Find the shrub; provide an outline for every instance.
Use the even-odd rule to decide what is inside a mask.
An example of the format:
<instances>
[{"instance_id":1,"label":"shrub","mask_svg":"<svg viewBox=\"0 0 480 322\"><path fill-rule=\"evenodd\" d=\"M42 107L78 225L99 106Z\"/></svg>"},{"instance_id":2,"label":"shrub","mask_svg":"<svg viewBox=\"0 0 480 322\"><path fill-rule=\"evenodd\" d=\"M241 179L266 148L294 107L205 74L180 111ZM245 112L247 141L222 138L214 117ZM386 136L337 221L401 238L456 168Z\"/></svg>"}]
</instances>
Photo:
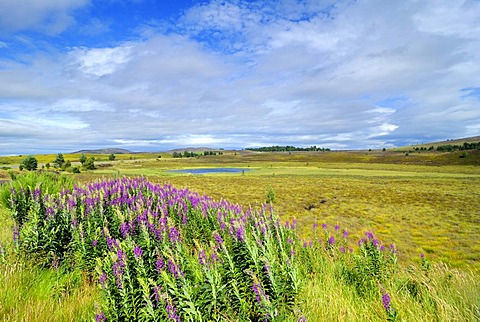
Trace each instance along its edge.
<instances>
[{"instance_id":1,"label":"shrub","mask_svg":"<svg viewBox=\"0 0 480 322\"><path fill-rule=\"evenodd\" d=\"M28 157L24 158L21 165L27 170L29 171L33 171L37 169L37 167L38 163L36 158L32 156L26 156Z\"/></svg>"}]
</instances>

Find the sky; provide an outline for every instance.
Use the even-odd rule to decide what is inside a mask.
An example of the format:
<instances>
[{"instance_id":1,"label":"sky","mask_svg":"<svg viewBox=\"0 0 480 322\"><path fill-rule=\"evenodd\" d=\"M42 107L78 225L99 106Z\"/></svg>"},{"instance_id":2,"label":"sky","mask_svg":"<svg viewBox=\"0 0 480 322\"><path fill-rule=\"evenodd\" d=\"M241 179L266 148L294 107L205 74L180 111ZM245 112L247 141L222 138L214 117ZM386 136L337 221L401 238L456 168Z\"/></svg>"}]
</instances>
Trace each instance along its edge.
<instances>
[{"instance_id":1,"label":"sky","mask_svg":"<svg viewBox=\"0 0 480 322\"><path fill-rule=\"evenodd\" d=\"M267 1L228 0L224 1L160 0L0 0L0 155L21 154L64 153L84 149L115 147L138 151L163 151L182 147L243 148L276 145L313 146L342 150L391 147L480 135L480 0L371 0L357 1L289 0Z\"/></svg>"}]
</instances>

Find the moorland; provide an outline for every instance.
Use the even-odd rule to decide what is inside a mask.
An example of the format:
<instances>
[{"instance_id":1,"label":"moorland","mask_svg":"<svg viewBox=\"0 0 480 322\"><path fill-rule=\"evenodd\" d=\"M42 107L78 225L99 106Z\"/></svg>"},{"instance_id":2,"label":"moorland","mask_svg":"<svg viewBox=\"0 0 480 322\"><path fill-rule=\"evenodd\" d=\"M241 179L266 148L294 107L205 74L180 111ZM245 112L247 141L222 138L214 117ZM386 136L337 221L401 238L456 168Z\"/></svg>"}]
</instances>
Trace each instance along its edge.
<instances>
[{"instance_id":1,"label":"moorland","mask_svg":"<svg viewBox=\"0 0 480 322\"><path fill-rule=\"evenodd\" d=\"M206 195L215 200L227 200L232 203L258 208L267 201L271 202L275 214L282 223L295 222L299 245L318 237L312 227L340 227L340 231L348 231L349 239L345 247L354 247L366 232L374 232L376 237L385 244L395 244L399 269L409 276L417 275L415 267L425 266L425 256L434 268L427 277L412 279L423 285L425 278L439 282L450 275L454 285L447 298L451 299L462 289L462 296L449 302L441 294L439 285L426 287L439 296L428 310L421 303L416 306L399 296L397 306L398 316L388 315L384 318L427 320L447 320L455 314L454 318L478 317L480 260L480 150L442 152L410 147L405 149L362 151L299 151L282 152L224 151L220 154L181 158L173 158L171 153L132 153L116 154L114 161L106 154L86 154L95 158L96 170L83 170L77 174L53 168L46 170L45 165L54 161L56 155L37 155L39 172L51 172L71 178L78 185L111 178L142 177L155 184L168 185ZM68 310L58 315L65 320L98 304L98 287L85 281L73 283L64 274L60 282L53 271L33 269L25 263L11 245L13 220L8 209L1 205L2 227L0 242L10 255L3 255L4 268L2 292L3 296L0 314L4 317L21 316L20 320L36 320L34 311L51 314L50 310ZM342 284L334 279L320 283L314 278L316 284L306 288L297 305L299 312L287 314L285 319L292 320L303 315L310 321L329 319L342 320L347 317L357 320L382 320L381 302L361 307L354 295L334 295L329 299L325 286L343 288ZM22 173L17 168L24 156L0 157L0 181ZM240 168L246 170L236 173L193 174L177 173L170 170L218 167ZM52 295L52 283L75 284L65 298L57 294L57 306L45 303ZM80 153L62 155L74 166L79 165ZM464 312L443 311L437 307L442 305L455 307ZM335 277L335 266L322 266L324 271ZM15 291L20 285L29 290L27 294ZM321 308L330 304L332 312L328 313Z\"/></svg>"}]
</instances>

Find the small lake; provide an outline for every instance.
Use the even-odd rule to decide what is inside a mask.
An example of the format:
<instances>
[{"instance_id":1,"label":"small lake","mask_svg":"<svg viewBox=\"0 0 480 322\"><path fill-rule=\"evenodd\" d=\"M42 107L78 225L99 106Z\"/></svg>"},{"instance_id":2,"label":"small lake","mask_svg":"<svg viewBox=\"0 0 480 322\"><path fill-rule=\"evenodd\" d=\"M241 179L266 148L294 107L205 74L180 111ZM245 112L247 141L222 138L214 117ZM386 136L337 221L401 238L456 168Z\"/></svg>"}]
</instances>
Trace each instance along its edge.
<instances>
[{"instance_id":1,"label":"small lake","mask_svg":"<svg viewBox=\"0 0 480 322\"><path fill-rule=\"evenodd\" d=\"M240 173L244 171L249 171L249 169L241 168L193 168L191 169L171 170L167 171L170 172L180 173L197 174L201 174L220 173Z\"/></svg>"}]
</instances>

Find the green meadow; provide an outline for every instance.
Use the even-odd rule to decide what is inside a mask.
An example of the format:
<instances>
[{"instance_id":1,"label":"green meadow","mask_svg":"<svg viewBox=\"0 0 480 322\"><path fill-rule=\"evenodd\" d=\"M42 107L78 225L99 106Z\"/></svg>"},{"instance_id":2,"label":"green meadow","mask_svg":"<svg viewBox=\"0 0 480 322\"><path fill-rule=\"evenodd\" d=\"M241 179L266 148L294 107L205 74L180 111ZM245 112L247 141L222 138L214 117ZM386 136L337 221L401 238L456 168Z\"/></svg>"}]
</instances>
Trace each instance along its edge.
<instances>
[{"instance_id":1,"label":"green meadow","mask_svg":"<svg viewBox=\"0 0 480 322\"><path fill-rule=\"evenodd\" d=\"M155 183L166 184L242 205L258 207L266 201L269 191L275 215L283 222L296 220L299 239L307 241L315 238L312 227L316 225L339 226L350 233L349 247L354 247L357 241L369 230L385 244L394 243L398 251L398 267L408 277L422 285L429 283L434 307L443 305L443 309L429 308L410 299L399 296L395 303L401 320L465 320L479 318L480 284L480 151L473 151L464 159L459 152L441 153L415 153L371 151L328 152L259 153L244 151L225 151L223 155L173 159L169 153L116 155L115 161L108 161L108 155L95 155L97 169L76 174L61 172L80 184L101 178L137 177L142 176ZM0 282L0 319L16 321L40 321L46 317L61 321L93 319L87 312L99 304L99 290L79 272L64 274L31 266L12 246L12 229L13 221L8 210L0 205L0 242L8 256L3 255ZM382 319L382 303L367 302L362 305L351 289L343 288L340 281L335 278L336 266L323 263L319 269L325 273L307 281L296 308L310 321L337 320L369 321ZM246 171L236 173L194 174L175 173L170 170L219 167L241 168ZM8 180L11 172L20 173L15 167L24 157L0 157L0 180ZM427 277L420 271L422 252L433 266ZM54 159L55 155L37 156L39 167ZM65 159L74 163L78 161L79 155L64 154ZM445 289L444 278L451 279L451 289ZM297 321L297 315L291 314L286 320ZM396 280L398 291L402 289Z\"/></svg>"}]
</instances>

